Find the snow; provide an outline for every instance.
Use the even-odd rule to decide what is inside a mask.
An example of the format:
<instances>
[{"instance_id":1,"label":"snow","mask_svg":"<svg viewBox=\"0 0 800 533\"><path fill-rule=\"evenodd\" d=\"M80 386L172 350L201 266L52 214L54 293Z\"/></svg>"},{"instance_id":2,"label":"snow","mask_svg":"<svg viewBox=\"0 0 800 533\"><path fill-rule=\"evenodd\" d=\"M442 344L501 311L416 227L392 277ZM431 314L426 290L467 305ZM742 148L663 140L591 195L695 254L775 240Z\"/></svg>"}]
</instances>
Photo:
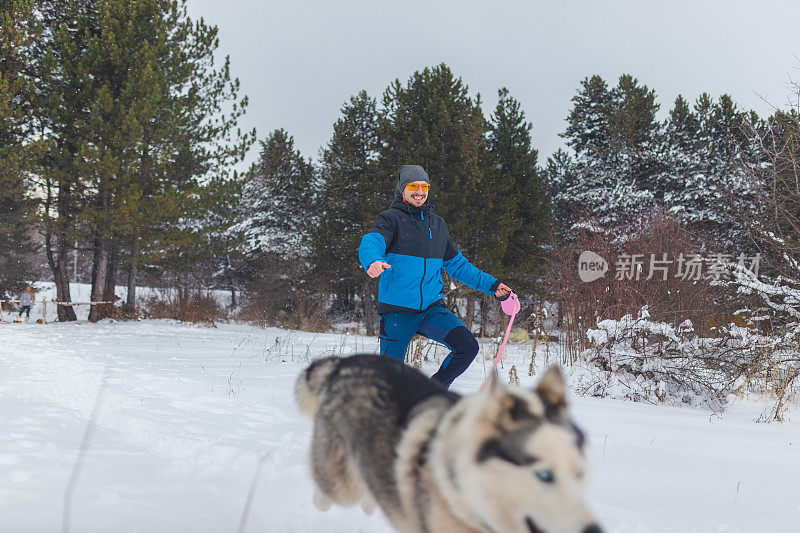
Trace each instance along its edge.
<instances>
[{"instance_id":1,"label":"snow","mask_svg":"<svg viewBox=\"0 0 800 533\"><path fill-rule=\"evenodd\" d=\"M161 320L89 323L14 324L6 312L0 327L0 517L0 532L52 532L62 528L65 493L93 410L97 404L93 433L71 492L70 529L74 531L156 532L163 531L238 531L249 493L252 497L245 532L382 532L391 530L379 512L369 518L356 508L320 512L311 504L312 484L304 461L312 427L293 404L294 379L310 360L321 355L376 351L376 338L334 333L320 334L229 324L212 328ZM609 399L574 397L575 420L586 430L596 466L589 497L608 532L796 531L800 513L800 425L795 421L762 425L753 422L763 406L738 400L720 415L701 408L649 405ZM486 341L484 351L453 388L466 394L477 390L491 364L498 339ZM500 375L507 376L511 364L516 364L523 385L533 384L536 378L527 376L531 342L509 345ZM446 353L440 346L422 369L430 375ZM540 351L536 368L543 369L544 351Z\"/></svg>"}]
</instances>

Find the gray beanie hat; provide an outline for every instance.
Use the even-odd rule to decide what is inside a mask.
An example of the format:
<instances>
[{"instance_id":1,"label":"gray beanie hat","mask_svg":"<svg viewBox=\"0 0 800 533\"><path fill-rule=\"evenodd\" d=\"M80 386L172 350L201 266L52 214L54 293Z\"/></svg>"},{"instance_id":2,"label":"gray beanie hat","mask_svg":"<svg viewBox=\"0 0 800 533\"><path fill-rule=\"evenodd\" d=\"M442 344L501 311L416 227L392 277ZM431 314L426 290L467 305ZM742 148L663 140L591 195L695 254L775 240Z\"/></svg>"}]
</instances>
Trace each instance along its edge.
<instances>
[{"instance_id":1,"label":"gray beanie hat","mask_svg":"<svg viewBox=\"0 0 800 533\"><path fill-rule=\"evenodd\" d=\"M418 181L424 181L430 183L429 177L423 168L418 165L402 165L398 171L398 182L394 192L397 197L402 197L403 191L407 184Z\"/></svg>"}]
</instances>

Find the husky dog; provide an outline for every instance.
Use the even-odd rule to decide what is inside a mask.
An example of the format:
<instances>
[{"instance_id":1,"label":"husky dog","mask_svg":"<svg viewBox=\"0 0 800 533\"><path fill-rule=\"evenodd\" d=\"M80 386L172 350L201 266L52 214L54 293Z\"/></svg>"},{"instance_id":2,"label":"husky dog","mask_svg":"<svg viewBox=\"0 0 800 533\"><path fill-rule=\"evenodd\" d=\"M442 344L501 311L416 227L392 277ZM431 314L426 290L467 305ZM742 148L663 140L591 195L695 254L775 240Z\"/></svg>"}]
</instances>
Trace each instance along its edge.
<instances>
[{"instance_id":1,"label":"husky dog","mask_svg":"<svg viewBox=\"0 0 800 533\"><path fill-rule=\"evenodd\" d=\"M378 504L397 530L410 533L468 532L499 533L597 533L602 532L584 499L588 468L584 435L567 416L566 387L559 370L553 366L543 376L534 390L505 386L494 376L484 391L463 397L440 386L412 367L386 356L358 355L345 358L330 357L315 361L297 378L296 397L301 410L315 421L309 459L315 485L314 505L325 511L333 502L344 506L359 504L369 515Z\"/></svg>"}]
</instances>

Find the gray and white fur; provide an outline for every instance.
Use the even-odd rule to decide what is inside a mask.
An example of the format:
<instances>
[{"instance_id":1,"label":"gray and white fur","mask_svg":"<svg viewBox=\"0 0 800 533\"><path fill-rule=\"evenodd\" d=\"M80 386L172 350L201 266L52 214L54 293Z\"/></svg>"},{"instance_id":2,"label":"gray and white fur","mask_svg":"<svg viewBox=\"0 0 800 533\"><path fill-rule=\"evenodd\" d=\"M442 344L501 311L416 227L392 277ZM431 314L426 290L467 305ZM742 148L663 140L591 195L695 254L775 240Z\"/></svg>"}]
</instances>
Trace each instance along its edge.
<instances>
[{"instance_id":1,"label":"gray and white fur","mask_svg":"<svg viewBox=\"0 0 800 533\"><path fill-rule=\"evenodd\" d=\"M413 368L386 356L357 355L345 358L323 358L312 363L297 379L296 398L301 410L314 420L309 460L315 487L314 504L323 511L333 503L346 506L359 504L369 514L379 505L397 531L412 533L442 532L523 533L597 533L601 531L584 498L589 466L583 434L567 415L566 387L558 368L549 368L533 390L506 386L494 377L483 392L463 397L442 387Z\"/></svg>"}]
</instances>

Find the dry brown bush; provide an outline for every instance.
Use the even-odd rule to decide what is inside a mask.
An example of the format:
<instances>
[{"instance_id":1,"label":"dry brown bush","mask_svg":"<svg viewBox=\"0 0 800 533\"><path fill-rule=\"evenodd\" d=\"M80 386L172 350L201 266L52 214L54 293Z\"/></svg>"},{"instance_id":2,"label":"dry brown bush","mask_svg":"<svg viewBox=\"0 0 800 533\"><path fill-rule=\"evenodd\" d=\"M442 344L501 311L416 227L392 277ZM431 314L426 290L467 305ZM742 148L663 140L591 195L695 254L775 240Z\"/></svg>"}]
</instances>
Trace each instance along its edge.
<instances>
[{"instance_id":1,"label":"dry brown bush","mask_svg":"<svg viewBox=\"0 0 800 533\"><path fill-rule=\"evenodd\" d=\"M237 315L238 319L263 327L271 326L317 332L329 331L333 327L327 312L332 301L331 292L323 281L318 279L312 266L304 258L297 256L287 256L272 253L264 254L253 264L241 311Z\"/></svg>"},{"instance_id":2,"label":"dry brown bush","mask_svg":"<svg viewBox=\"0 0 800 533\"><path fill-rule=\"evenodd\" d=\"M119 306L114 306L111 313L111 318L118 320L137 320L146 316L146 314L140 307L136 306L131 307L126 304L123 304Z\"/></svg>"},{"instance_id":3,"label":"dry brown bush","mask_svg":"<svg viewBox=\"0 0 800 533\"><path fill-rule=\"evenodd\" d=\"M247 303L237 315L237 319L262 327L273 326L288 329L292 329L313 332L327 332L332 330L333 325L325 310L327 306L321 303L319 298L312 300L305 305L293 307L289 310L279 309L266 298L259 297Z\"/></svg>"},{"instance_id":4,"label":"dry brown bush","mask_svg":"<svg viewBox=\"0 0 800 533\"><path fill-rule=\"evenodd\" d=\"M213 325L215 321L227 319L227 312L212 296L199 293L179 293L179 296L153 296L145 301L141 311L146 318L167 318L181 321Z\"/></svg>"},{"instance_id":5,"label":"dry brown bush","mask_svg":"<svg viewBox=\"0 0 800 533\"><path fill-rule=\"evenodd\" d=\"M715 284L705 277L707 265L703 265L703 276L698 280L676 277L676 263L667 265L666 280L662 271L655 271L649 280L651 253L658 260L664 258L674 261L682 254L686 257L703 252L699 243L674 216L658 211L649 219L634 227L618 228L608 231L578 230L577 243L572 246L554 246L550 293L560 304L559 326L562 330L563 363L571 364L580 352L587 348L585 331L605 319L617 320L626 315L636 316L640 309L646 306L653 321L677 324L690 320L696 332L702 336L716 336L719 326L731 323L745 324L747 318L738 311L750 303L743 296L737 295L726 285ZM604 277L588 283L581 281L578 275L578 258L580 253L587 250L597 253L609 263L609 268ZM616 263L622 254L643 254L641 275L617 280ZM712 250L705 252L730 252L723 250ZM624 240L614 236L628 235Z\"/></svg>"}]
</instances>

